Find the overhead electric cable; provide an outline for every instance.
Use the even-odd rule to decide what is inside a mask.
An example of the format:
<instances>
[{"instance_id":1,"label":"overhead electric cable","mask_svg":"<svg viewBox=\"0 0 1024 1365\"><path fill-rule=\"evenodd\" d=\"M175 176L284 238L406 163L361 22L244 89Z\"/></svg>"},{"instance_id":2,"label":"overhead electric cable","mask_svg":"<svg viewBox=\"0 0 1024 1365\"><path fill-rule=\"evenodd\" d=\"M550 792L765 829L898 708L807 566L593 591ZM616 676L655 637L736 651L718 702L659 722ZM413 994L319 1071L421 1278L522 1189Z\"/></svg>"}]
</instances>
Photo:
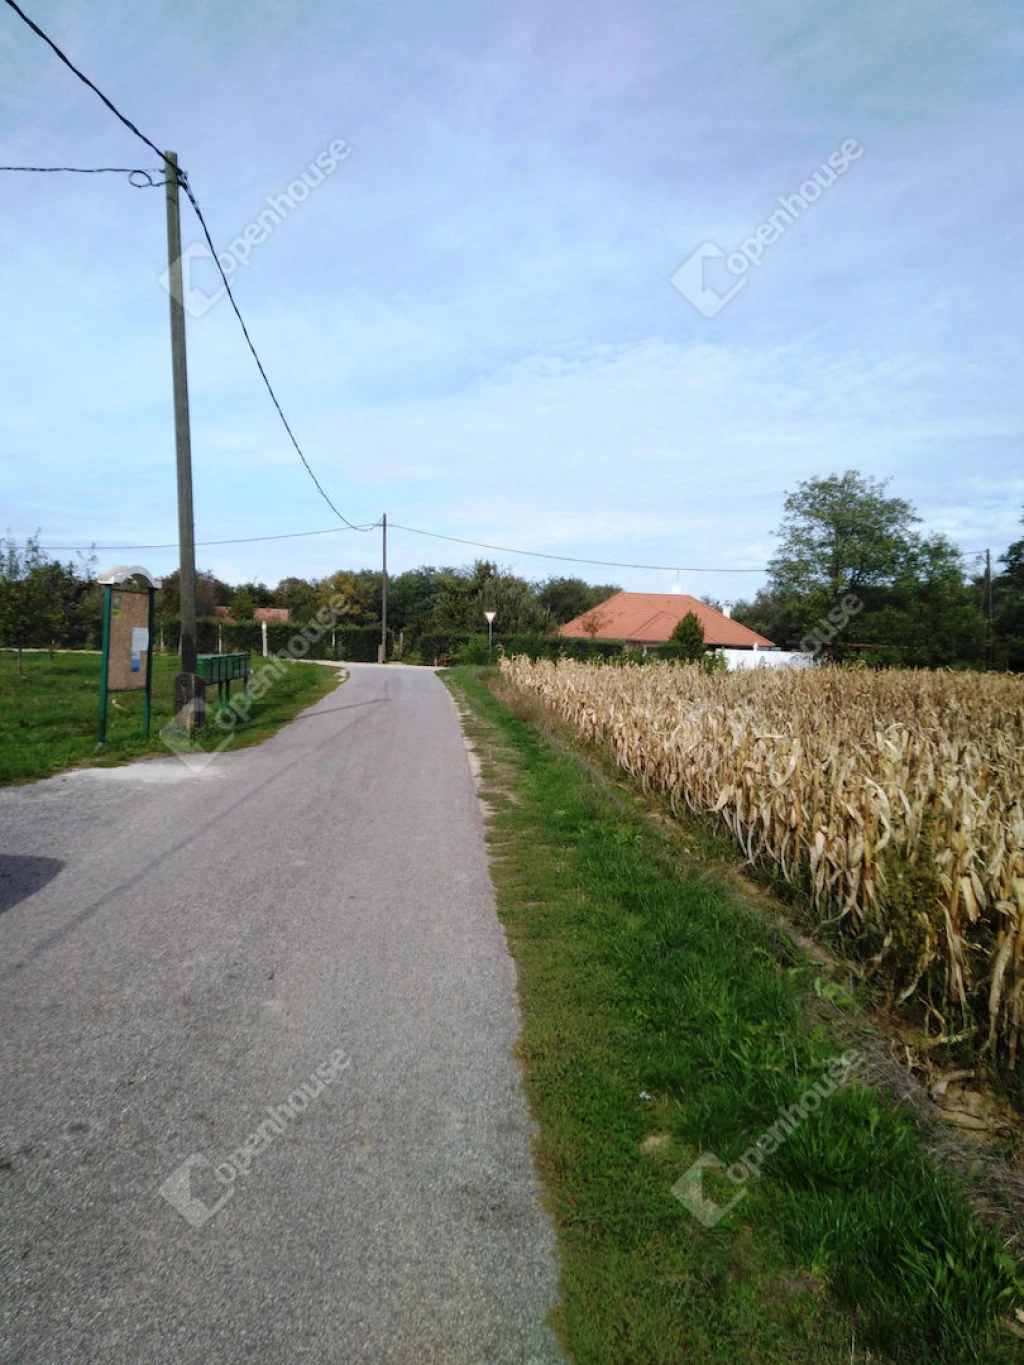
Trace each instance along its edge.
<instances>
[{"instance_id":1,"label":"overhead electric cable","mask_svg":"<svg viewBox=\"0 0 1024 1365\"><path fill-rule=\"evenodd\" d=\"M765 573L765 568L688 568L684 566L642 564L602 560L517 549L443 534L406 526L388 521L389 527L425 536L508 554L607 567L643 569L651 571L721 573ZM224 545L259 543L334 534L346 529L339 526L319 530L252 537L197 541L195 545L206 547ZM177 542L154 544L138 544L59 546L39 547L48 553L60 553L86 551L111 552L176 549Z\"/></svg>"},{"instance_id":2,"label":"overhead electric cable","mask_svg":"<svg viewBox=\"0 0 1024 1365\"><path fill-rule=\"evenodd\" d=\"M165 179L155 180L153 176L164 176L166 168L153 169L118 167L16 166L1 165L0 172L93 174L112 173L124 174L129 177L129 181L135 188L160 187L167 183ZM143 182L133 181L132 176L146 177Z\"/></svg>"},{"instance_id":3,"label":"overhead electric cable","mask_svg":"<svg viewBox=\"0 0 1024 1365\"><path fill-rule=\"evenodd\" d=\"M521 549L444 534L389 521L389 528L459 544L520 556L614 568L624 568L677 573L768 573L767 566L749 568L664 565L595 559ZM316 530L259 536L197 541L197 546L212 547L223 545L251 544L337 534L343 532L346 527L332 527ZM49 553L97 551L106 552L177 549L177 542L149 544L85 545L44 546L40 548ZM985 551L959 551L962 556L984 555ZM373 529L382 523L366 524L366 529Z\"/></svg>"},{"instance_id":4,"label":"overhead electric cable","mask_svg":"<svg viewBox=\"0 0 1024 1365\"><path fill-rule=\"evenodd\" d=\"M412 527L389 521L389 527L399 530L461 544L517 555L608 567L694 573L703 572L726 573L765 573L765 568L722 568L718 569L696 568L677 565L652 565L593 559L525 550L456 537Z\"/></svg>"},{"instance_id":5,"label":"overhead electric cable","mask_svg":"<svg viewBox=\"0 0 1024 1365\"><path fill-rule=\"evenodd\" d=\"M226 292L247 344L269 395L292 444L302 463L321 496L337 517L350 529L360 531L369 531L380 525L380 520L370 524L357 525L353 523L340 512L324 489L305 456L282 409L252 340L233 293L228 278L221 265L216 248L197 200L189 184L187 174L181 173L178 179L195 212Z\"/></svg>"},{"instance_id":6,"label":"overhead electric cable","mask_svg":"<svg viewBox=\"0 0 1024 1365\"><path fill-rule=\"evenodd\" d=\"M30 29L48 45L59 59L88 87L92 90L117 118L144 143L153 150L160 159L161 163L165 163L164 153L152 140L145 136L133 122L126 117L80 69L76 66L50 37L22 10L15 0L5 0L9 7L14 10Z\"/></svg>"}]
</instances>

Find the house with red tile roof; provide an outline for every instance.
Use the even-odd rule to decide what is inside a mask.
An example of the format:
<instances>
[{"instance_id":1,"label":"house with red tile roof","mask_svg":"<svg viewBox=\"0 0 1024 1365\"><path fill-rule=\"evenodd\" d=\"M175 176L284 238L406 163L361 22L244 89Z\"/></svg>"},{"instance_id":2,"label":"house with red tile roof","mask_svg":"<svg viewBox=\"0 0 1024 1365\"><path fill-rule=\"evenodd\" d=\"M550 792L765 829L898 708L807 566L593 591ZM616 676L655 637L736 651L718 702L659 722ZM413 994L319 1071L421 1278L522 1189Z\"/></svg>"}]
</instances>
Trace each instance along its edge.
<instances>
[{"instance_id":1,"label":"house with red tile roof","mask_svg":"<svg viewBox=\"0 0 1024 1365\"><path fill-rule=\"evenodd\" d=\"M560 627L558 633L566 638L620 641L629 646L656 646L665 644L680 621L692 611L703 626L706 646L736 649L775 649L773 642L692 596L681 594L620 592L594 608Z\"/></svg>"}]
</instances>

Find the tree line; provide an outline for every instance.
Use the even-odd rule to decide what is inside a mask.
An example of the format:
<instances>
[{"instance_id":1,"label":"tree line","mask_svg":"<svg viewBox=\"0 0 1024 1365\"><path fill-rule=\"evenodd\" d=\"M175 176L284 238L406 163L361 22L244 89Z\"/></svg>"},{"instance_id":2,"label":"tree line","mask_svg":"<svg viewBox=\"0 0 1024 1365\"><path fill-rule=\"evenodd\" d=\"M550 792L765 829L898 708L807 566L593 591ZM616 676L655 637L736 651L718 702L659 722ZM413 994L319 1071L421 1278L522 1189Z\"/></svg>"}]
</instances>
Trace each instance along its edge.
<instances>
[{"instance_id":1,"label":"tree line","mask_svg":"<svg viewBox=\"0 0 1024 1365\"><path fill-rule=\"evenodd\" d=\"M945 535L922 535L916 528L920 520L911 502L888 495L887 482L848 472L806 480L786 497L777 550L770 561L767 582L752 600L735 603L733 617L785 648L812 647L837 660L860 657L875 665L988 667L1024 672L1024 537L1012 543L988 570L976 559L968 563Z\"/></svg>"},{"instance_id":2,"label":"tree line","mask_svg":"<svg viewBox=\"0 0 1024 1365\"><path fill-rule=\"evenodd\" d=\"M913 504L889 495L886 482L849 472L806 480L787 496L766 583L752 600L734 603L732 616L786 649L808 648L839 661L859 657L874 665L986 667L1024 671L1024 537L998 556L989 574L978 563L968 563L944 535L922 536ZM424 566L388 577L388 630L403 634L407 653L415 651L417 639L485 634L484 610L496 611L496 636L546 636L568 621L591 611L621 589L612 584L592 585L577 577L552 576L535 583L503 570L487 559L465 567ZM99 644L102 602L94 555L63 564L47 557L35 536L22 545L0 538L0 641L9 647L96 648ZM347 625L370 627L381 623L381 573L373 570L339 570L318 580L288 576L272 587L256 581L232 585L205 571L197 575L197 615L203 620L225 606L234 622L251 621L257 607L286 607L293 623L307 622L323 606L341 597ZM158 623L173 623L180 613L178 574L166 576L155 603Z\"/></svg>"}]
</instances>

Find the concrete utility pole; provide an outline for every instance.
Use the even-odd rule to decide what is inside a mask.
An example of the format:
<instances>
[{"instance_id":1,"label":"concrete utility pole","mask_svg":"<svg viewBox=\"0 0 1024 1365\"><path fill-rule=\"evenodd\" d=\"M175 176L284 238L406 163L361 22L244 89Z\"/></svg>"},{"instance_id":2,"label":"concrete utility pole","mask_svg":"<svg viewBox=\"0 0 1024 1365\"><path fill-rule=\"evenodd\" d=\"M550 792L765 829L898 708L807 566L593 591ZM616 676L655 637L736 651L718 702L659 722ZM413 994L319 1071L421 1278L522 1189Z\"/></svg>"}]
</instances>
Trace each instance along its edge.
<instances>
[{"instance_id":1,"label":"concrete utility pole","mask_svg":"<svg viewBox=\"0 0 1024 1365\"><path fill-rule=\"evenodd\" d=\"M986 631L986 668L992 670L994 663L993 619L993 597L991 559L991 550L987 548L986 552L985 603L985 613L987 622Z\"/></svg>"},{"instance_id":2,"label":"concrete utility pole","mask_svg":"<svg viewBox=\"0 0 1024 1365\"><path fill-rule=\"evenodd\" d=\"M174 700L175 716L189 729L204 722L205 691L197 676L197 638L193 503L187 373L178 183L178 162L176 153L165 150L169 286L176 457L180 566L180 644L181 672L175 677Z\"/></svg>"},{"instance_id":3,"label":"concrete utility pole","mask_svg":"<svg viewBox=\"0 0 1024 1365\"><path fill-rule=\"evenodd\" d=\"M386 512L382 516L382 628L381 643L379 649L379 662L383 663L387 662L387 596L388 584L387 561L387 523Z\"/></svg>"}]
</instances>

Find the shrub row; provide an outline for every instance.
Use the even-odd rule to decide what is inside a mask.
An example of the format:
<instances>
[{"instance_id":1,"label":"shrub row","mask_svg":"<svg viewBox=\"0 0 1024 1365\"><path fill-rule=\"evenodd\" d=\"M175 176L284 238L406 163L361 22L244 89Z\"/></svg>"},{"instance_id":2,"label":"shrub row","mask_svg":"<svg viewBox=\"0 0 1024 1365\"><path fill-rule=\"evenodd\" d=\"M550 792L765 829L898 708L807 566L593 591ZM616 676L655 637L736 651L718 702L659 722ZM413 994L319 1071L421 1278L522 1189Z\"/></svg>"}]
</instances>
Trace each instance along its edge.
<instances>
[{"instance_id":1,"label":"shrub row","mask_svg":"<svg viewBox=\"0 0 1024 1365\"><path fill-rule=\"evenodd\" d=\"M327 629L320 640L310 645L305 657L315 659L335 659L356 662L376 662L380 636L380 626L339 625L334 631ZM202 618L197 623L197 649L199 653L216 653L220 647L224 653L245 652L262 655L262 624L254 621L232 623L213 618ZM287 649L290 641L302 631L302 624L272 622L267 626L268 648L272 654ZM180 619L169 619L157 625L157 639L168 652L178 650L180 638Z\"/></svg>"},{"instance_id":2,"label":"shrub row","mask_svg":"<svg viewBox=\"0 0 1024 1365\"><path fill-rule=\"evenodd\" d=\"M642 661L642 651L624 651L620 643L601 640L568 640L556 635L494 635L493 657L497 658L500 647L508 657L525 656L533 660L567 658L584 662L596 660L621 660L625 655L635 662ZM425 632L417 637L407 629L404 640L404 656L427 665L486 664L489 660L487 635L461 632ZM320 640L310 646L305 658L376 662L380 637L380 625L361 626L346 624L325 632ZM262 653L262 626L254 621L233 623L214 618L201 618L197 623L197 649L199 653L238 652ZM303 629L300 623L268 623L268 649L273 653L287 649L290 640ZM179 648L180 622L175 617L157 625L157 637L166 651L175 652ZM395 658L395 642L392 638L389 657Z\"/></svg>"}]
</instances>

